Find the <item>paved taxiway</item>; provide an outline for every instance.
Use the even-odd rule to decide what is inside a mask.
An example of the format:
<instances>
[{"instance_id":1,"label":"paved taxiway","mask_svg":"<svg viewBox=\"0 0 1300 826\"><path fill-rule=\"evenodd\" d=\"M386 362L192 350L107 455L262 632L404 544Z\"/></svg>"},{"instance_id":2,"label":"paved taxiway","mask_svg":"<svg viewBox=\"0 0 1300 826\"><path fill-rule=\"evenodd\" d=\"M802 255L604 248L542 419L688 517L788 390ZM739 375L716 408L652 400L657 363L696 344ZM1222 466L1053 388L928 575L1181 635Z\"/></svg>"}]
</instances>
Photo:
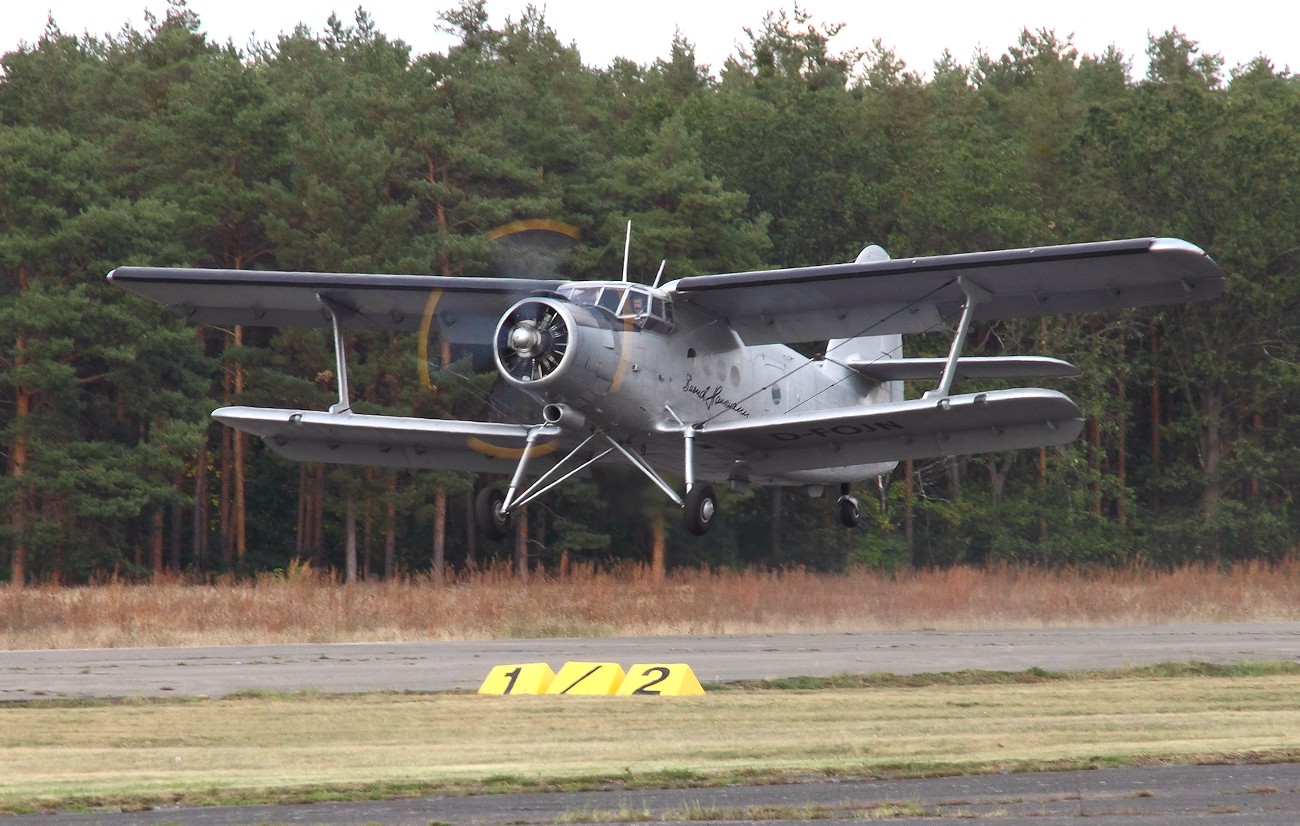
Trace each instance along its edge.
<instances>
[{"instance_id":1,"label":"paved taxiway","mask_svg":"<svg viewBox=\"0 0 1300 826\"><path fill-rule=\"evenodd\" d=\"M1167 826L1231 822L1261 826L1293 826L1300 821L1300 763L1263 766L1178 766L937 778L933 779L818 782L751 787L433 797L392 801L188 809L164 808L148 812L0 817L3 826L64 826L184 823L188 826L283 823L334 824L377 824L519 826L576 822L615 823L738 821L744 811L765 807L773 814L757 821L787 826L811 821L821 826L856 823L874 815L892 823L989 821L1004 826L1061 826L1065 824Z\"/></svg>"},{"instance_id":2,"label":"paved taxiway","mask_svg":"<svg viewBox=\"0 0 1300 826\"><path fill-rule=\"evenodd\" d=\"M0 652L0 701L107 696L221 695L250 688L344 692L475 688L494 664L545 661L556 667L568 660L688 662L704 682L784 676L882 672L904 673L1041 668L1054 671L1177 662L1300 661L1300 622L1040 629L598 639L574 639ZM1038 826L1073 823L1165 825L1230 821L1264 825L1300 823L1300 764L1159 767L887 781L821 781L790 785L707 789L506 795L327 804L0 817L0 826L150 823L225 824L243 823L534 824L561 822L593 812L618 812L621 822L659 820L665 813L678 819L691 810L715 810L724 818L746 808L768 806L783 812L780 823L797 823L799 807L814 807L818 824L857 821L875 806L900 803L903 823L967 817Z\"/></svg>"}]
</instances>

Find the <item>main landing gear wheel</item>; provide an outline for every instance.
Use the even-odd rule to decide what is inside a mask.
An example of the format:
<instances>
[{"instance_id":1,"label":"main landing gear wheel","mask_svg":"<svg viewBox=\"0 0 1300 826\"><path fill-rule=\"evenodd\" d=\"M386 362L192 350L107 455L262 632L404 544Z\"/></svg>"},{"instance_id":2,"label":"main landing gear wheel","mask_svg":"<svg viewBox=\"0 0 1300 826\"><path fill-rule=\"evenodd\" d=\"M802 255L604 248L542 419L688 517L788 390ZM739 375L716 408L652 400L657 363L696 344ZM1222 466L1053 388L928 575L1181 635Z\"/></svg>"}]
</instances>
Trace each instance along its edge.
<instances>
[{"instance_id":1,"label":"main landing gear wheel","mask_svg":"<svg viewBox=\"0 0 1300 826\"><path fill-rule=\"evenodd\" d=\"M718 513L717 499L711 486L697 484L686 494L683 504L683 520L685 528L693 535L701 536L709 531Z\"/></svg>"},{"instance_id":2,"label":"main landing gear wheel","mask_svg":"<svg viewBox=\"0 0 1300 826\"><path fill-rule=\"evenodd\" d=\"M494 488L485 488L478 493L475 500L475 518L478 529L487 539L498 540L505 538L508 534L512 519L510 514L503 513L501 507L504 502L505 497L501 490Z\"/></svg>"}]
</instances>

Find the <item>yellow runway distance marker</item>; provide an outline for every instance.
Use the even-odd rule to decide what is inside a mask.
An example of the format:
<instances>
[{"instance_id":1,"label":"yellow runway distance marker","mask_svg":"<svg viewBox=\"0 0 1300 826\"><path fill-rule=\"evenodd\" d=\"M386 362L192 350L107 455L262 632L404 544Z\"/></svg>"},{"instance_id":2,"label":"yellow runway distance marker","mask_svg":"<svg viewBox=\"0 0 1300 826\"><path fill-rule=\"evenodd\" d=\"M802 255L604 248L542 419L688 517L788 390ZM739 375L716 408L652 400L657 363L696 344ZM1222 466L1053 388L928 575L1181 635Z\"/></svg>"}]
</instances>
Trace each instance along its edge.
<instances>
[{"instance_id":1,"label":"yellow runway distance marker","mask_svg":"<svg viewBox=\"0 0 1300 826\"><path fill-rule=\"evenodd\" d=\"M621 695L651 695L672 696L701 695L705 693L703 688L690 666L683 663L673 664L636 664L631 666L616 694Z\"/></svg>"},{"instance_id":2,"label":"yellow runway distance marker","mask_svg":"<svg viewBox=\"0 0 1300 826\"><path fill-rule=\"evenodd\" d=\"M478 694L496 695L519 694L545 694L556 676L548 663L534 663L500 665L493 668L489 673L478 690Z\"/></svg>"},{"instance_id":3,"label":"yellow runway distance marker","mask_svg":"<svg viewBox=\"0 0 1300 826\"><path fill-rule=\"evenodd\" d=\"M567 662L559 670L546 693L555 695L559 694L580 695L610 695L615 693L623 681L625 674L621 666L615 663L601 662Z\"/></svg>"}]
</instances>

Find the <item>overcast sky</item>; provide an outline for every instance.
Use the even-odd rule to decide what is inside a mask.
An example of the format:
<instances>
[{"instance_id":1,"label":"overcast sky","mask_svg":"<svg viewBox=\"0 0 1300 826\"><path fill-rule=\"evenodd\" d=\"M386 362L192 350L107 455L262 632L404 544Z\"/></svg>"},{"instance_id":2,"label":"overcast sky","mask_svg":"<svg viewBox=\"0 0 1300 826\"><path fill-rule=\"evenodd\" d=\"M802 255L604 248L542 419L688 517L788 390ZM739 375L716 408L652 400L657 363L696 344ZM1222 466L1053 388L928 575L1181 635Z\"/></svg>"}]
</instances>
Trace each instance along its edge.
<instances>
[{"instance_id":1,"label":"overcast sky","mask_svg":"<svg viewBox=\"0 0 1300 826\"><path fill-rule=\"evenodd\" d=\"M1267 0L1148 2L1142 0L1051 3L1040 0L999 2L804 0L799 4L819 21L847 24L832 46L837 49L866 48L877 37L912 69L925 74L945 48L961 63L968 63L979 49L998 57L1015 43L1021 29L1052 29L1063 39L1072 33L1076 47L1085 54L1099 54L1112 43L1133 61L1135 77L1145 76L1147 37L1175 27L1208 52L1222 55L1228 69L1262 54L1280 68L1300 69L1300 4L1292 0ZM605 66L618 55L644 64L666 55L676 29L696 45L698 60L717 70L745 39L744 29L759 27L766 10L793 7L794 2L709 2L705 0L648 0L616 4L603 0L538 0L549 24L563 41L576 43L587 65ZM450 40L436 29L437 12L457 5L456 0L188 0L211 39L243 46L253 40L270 41L301 22L318 32L332 11L349 23L359 1L387 36L407 42L417 54L445 50ZM115 34L126 24L143 30L145 9L164 16L167 0L8 0L0 18L0 52L39 38L50 14L65 33ZM487 7L495 24L520 15L524 0L490 0Z\"/></svg>"}]
</instances>

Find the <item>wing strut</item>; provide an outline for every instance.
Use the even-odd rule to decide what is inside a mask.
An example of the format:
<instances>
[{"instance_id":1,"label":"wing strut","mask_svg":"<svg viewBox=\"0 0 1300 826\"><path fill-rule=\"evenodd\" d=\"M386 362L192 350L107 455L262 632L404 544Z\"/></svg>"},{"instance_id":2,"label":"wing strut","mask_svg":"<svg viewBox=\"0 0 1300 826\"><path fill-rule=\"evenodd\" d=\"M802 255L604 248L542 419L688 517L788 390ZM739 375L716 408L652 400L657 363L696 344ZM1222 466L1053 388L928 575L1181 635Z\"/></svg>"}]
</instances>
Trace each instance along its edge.
<instances>
[{"instance_id":1,"label":"wing strut","mask_svg":"<svg viewBox=\"0 0 1300 826\"><path fill-rule=\"evenodd\" d=\"M679 495L645 459L601 429L594 429L576 446L524 490L520 491L529 461L532 457L536 440L544 427L556 425L572 432L586 427L581 415L561 404L547 404L543 410L544 424L529 429L524 447L506 493L493 488L481 490L476 501L476 518L487 536L496 539L504 538L511 514L615 451L646 476L683 510L683 522L688 531L700 536L708 531L717 514L717 498L709 484L696 484L694 462L694 427L686 425L671 408L665 406L671 416L681 425L684 445L685 496ZM602 449L599 443L592 448L593 456L583 462L579 455L596 439L603 439L608 446Z\"/></svg>"},{"instance_id":2,"label":"wing strut","mask_svg":"<svg viewBox=\"0 0 1300 826\"><path fill-rule=\"evenodd\" d=\"M974 311L977 305L987 300L993 295L991 291L975 283L965 276L958 276L957 282L965 296L961 318L950 349L938 386L934 389L925 393L923 398L945 398L950 396L958 370L958 364L969 330Z\"/></svg>"},{"instance_id":3,"label":"wing strut","mask_svg":"<svg viewBox=\"0 0 1300 826\"><path fill-rule=\"evenodd\" d=\"M329 413L341 413L350 411L350 397L348 383L345 345L342 320L357 314L355 309L335 299L317 292L317 298L329 315L332 327L336 360L336 370L339 402L329 407Z\"/></svg>"}]
</instances>

